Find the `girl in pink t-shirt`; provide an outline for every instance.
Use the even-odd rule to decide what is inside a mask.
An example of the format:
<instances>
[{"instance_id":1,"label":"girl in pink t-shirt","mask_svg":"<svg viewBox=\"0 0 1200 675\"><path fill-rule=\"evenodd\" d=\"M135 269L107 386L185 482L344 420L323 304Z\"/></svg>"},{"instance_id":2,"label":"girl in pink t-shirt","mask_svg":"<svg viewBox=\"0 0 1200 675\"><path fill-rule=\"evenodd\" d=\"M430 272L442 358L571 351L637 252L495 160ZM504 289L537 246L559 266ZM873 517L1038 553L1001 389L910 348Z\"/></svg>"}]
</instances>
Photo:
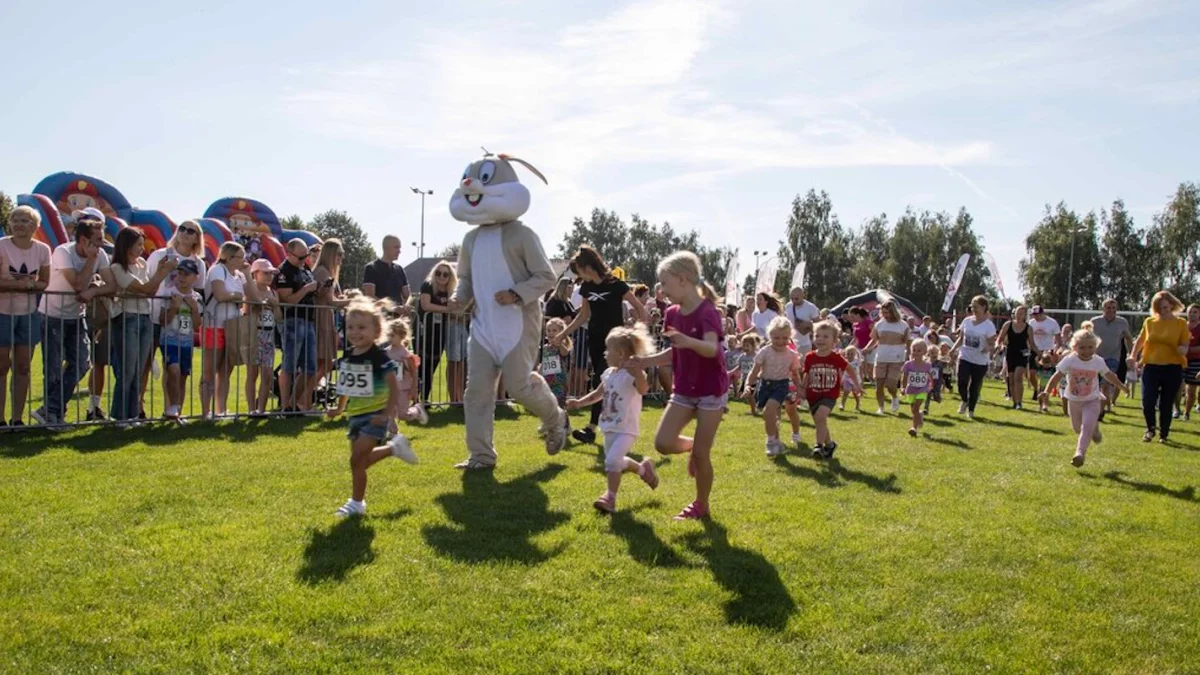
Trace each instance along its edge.
<instances>
[{"instance_id":1,"label":"girl in pink t-shirt","mask_svg":"<svg viewBox=\"0 0 1200 675\"><path fill-rule=\"evenodd\" d=\"M658 277L664 292L673 303L664 316L665 335L671 342L671 347L651 356L626 360L626 367L632 369L666 365L673 365L673 392L656 432L655 447L662 454L690 453L689 472L696 480L696 499L675 516L676 520L700 519L709 517L709 499L713 481L713 470L710 453L727 404L729 384L722 347L723 327L714 291L702 278L700 261L694 253L680 250L665 259L658 265ZM697 424L694 437L682 436L681 432L694 418Z\"/></svg>"}]
</instances>

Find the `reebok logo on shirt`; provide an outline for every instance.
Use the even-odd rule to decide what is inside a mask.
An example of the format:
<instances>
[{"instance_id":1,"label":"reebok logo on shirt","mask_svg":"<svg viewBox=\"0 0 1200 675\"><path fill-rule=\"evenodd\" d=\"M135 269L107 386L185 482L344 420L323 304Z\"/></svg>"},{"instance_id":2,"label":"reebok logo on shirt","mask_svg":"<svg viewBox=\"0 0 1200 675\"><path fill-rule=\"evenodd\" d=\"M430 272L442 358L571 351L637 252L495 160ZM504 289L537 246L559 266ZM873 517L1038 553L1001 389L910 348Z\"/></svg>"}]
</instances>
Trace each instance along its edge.
<instances>
[{"instance_id":1,"label":"reebok logo on shirt","mask_svg":"<svg viewBox=\"0 0 1200 675\"><path fill-rule=\"evenodd\" d=\"M610 292L590 292L587 298L589 302L605 301Z\"/></svg>"}]
</instances>

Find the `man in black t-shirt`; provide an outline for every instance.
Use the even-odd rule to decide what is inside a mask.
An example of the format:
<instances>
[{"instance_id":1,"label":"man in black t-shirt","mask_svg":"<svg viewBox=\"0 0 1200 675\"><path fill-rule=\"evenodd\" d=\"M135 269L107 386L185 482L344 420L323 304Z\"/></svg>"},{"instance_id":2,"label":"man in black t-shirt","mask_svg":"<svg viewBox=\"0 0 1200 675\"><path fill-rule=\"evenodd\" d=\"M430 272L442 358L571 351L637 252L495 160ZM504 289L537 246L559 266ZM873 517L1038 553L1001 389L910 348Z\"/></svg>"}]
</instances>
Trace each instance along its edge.
<instances>
[{"instance_id":1,"label":"man in black t-shirt","mask_svg":"<svg viewBox=\"0 0 1200 675\"><path fill-rule=\"evenodd\" d=\"M394 302L403 314L407 314L407 304L411 296L410 286L403 267L396 263L400 255L401 245L399 238L393 235L388 235L382 241L382 256L366 266L364 270L362 291L369 297L386 298Z\"/></svg>"},{"instance_id":2,"label":"man in black t-shirt","mask_svg":"<svg viewBox=\"0 0 1200 675\"><path fill-rule=\"evenodd\" d=\"M315 376L317 369L316 336L314 309L318 284L304 262L309 252L303 240L296 238L287 243L287 259L281 266L273 285L277 292L284 312L283 339L283 359L279 377L279 386L282 412L286 413L310 410Z\"/></svg>"}]
</instances>

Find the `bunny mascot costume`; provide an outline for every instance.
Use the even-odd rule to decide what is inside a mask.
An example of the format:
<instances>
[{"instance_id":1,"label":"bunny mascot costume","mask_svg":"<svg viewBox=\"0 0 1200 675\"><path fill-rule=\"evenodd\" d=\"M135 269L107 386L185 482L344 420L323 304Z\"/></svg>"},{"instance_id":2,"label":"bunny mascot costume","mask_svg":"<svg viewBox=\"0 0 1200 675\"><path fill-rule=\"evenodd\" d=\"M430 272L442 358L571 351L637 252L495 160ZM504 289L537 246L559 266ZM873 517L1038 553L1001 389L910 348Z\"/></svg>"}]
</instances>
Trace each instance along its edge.
<instances>
[{"instance_id":1,"label":"bunny mascot costume","mask_svg":"<svg viewBox=\"0 0 1200 675\"><path fill-rule=\"evenodd\" d=\"M546 183L544 176L525 161L504 155L488 156L469 165L450 201L450 212L455 219L476 226L465 235L457 263L458 284L450 306L465 307L475 300L469 341L467 382L464 400L467 447L471 456L456 467L469 470L493 468L498 458L493 442L497 379L502 373L505 386L515 400L540 418L546 433L546 449L549 454L560 452L566 441L567 413L559 408L555 396L542 378L532 375L541 344L543 318L538 299L555 286L556 276L536 233L517 219L526 212L530 204L530 192L519 182L512 163L520 163Z\"/></svg>"}]
</instances>

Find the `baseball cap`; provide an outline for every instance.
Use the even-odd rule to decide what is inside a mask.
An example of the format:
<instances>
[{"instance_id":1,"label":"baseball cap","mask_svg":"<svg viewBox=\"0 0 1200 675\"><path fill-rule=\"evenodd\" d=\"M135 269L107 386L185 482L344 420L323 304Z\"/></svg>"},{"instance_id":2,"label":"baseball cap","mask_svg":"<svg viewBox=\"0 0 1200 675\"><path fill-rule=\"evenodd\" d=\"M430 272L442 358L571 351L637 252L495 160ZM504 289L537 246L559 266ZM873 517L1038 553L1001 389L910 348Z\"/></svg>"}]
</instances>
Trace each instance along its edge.
<instances>
[{"instance_id":1,"label":"baseball cap","mask_svg":"<svg viewBox=\"0 0 1200 675\"><path fill-rule=\"evenodd\" d=\"M250 270L251 274L262 272L276 273L278 271L267 258L259 258L252 263Z\"/></svg>"},{"instance_id":2,"label":"baseball cap","mask_svg":"<svg viewBox=\"0 0 1200 675\"><path fill-rule=\"evenodd\" d=\"M177 267L177 272L188 273L188 274L197 275L199 274L199 267L196 261L189 258L185 258L180 260Z\"/></svg>"},{"instance_id":3,"label":"baseball cap","mask_svg":"<svg viewBox=\"0 0 1200 675\"><path fill-rule=\"evenodd\" d=\"M1044 308L1040 305L1034 305L1031 309L1031 314L1035 315L1039 315L1044 313Z\"/></svg>"},{"instance_id":4,"label":"baseball cap","mask_svg":"<svg viewBox=\"0 0 1200 675\"><path fill-rule=\"evenodd\" d=\"M87 207L81 210L77 210L72 213L72 219L76 222L84 218L96 220L103 223L106 219L103 213L98 209L94 207Z\"/></svg>"}]
</instances>

